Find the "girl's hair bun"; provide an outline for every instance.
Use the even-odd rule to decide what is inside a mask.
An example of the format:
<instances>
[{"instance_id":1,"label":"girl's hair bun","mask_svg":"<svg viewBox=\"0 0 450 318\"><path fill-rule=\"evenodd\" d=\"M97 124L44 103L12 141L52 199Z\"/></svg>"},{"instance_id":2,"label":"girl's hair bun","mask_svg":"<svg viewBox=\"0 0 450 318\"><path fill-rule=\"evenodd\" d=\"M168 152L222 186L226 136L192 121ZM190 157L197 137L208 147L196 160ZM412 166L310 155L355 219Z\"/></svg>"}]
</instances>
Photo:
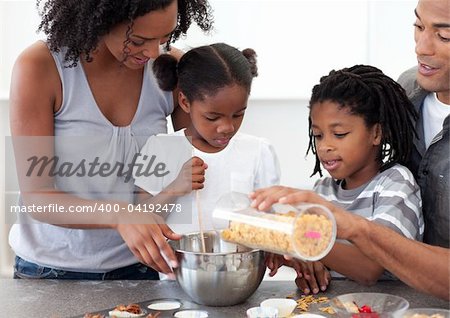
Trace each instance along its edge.
<instances>
[{"instance_id":1,"label":"girl's hair bun","mask_svg":"<svg viewBox=\"0 0 450 318\"><path fill-rule=\"evenodd\" d=\"M153 66L153 71L158 82L160 88L165 91L171 91L175 89L178 81L177 68L178 61L174 56L167 54L162 54L154 61Z\"/></svg>"},{"instance_id":2,"label":"girl's hair bun","mask_svg":"<svg viewBox=\"0 0 450 318\"><path fill-rule=\"evenodd\" d=\"M256 52L252 49L251 48L247 48L242 51L242 54L245 56L249 63L252 76L254 77L258 76L257 58L256 60L257 55Z\"/></svg>"}]
</instances>

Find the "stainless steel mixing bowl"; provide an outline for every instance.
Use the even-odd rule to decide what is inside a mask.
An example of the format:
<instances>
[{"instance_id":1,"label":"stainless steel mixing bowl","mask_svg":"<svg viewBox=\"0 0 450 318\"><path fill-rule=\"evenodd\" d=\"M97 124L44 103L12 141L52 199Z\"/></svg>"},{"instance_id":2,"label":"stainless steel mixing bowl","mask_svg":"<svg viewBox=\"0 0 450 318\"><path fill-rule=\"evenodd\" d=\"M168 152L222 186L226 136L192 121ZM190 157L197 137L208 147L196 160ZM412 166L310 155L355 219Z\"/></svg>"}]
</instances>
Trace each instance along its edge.
<instances>
[{"instance_id":1,"label":"stainless steel mixing bowl","mask_svg":"<svg viewBox=\"0 0 450 318\"><path fill-rule=\"evenodd\" d=\"M175 251L180 266L174 270L177 280L184 291L197 303L209 306L228 306L238 304L244 301L253 294L260 284L265 273L264 252L259 250L253 250L246 247L223 241L218 233L214 231L204 232L206 254L202 252L201 236L199 232L187 234L179 241L168 241Z\"/></svg>"}]
</instances>

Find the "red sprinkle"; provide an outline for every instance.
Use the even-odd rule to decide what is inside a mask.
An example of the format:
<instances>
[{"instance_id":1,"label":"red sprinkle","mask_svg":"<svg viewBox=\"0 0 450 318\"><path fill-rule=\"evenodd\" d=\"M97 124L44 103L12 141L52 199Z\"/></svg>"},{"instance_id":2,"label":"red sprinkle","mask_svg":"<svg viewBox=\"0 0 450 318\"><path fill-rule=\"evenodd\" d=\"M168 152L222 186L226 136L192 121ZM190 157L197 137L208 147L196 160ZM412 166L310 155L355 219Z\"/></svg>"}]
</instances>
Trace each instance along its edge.
<instances>
[{"instance_id":1,"label":"red sprinkle","mask_svg":"<svg viewBox=\"0 0 450 318\"><path fill-rule=\"evenodd\" d=\"M359 314L354 314L353 313L352 318L379 318L379 315L375 312L374 312L370 306L366 305L364 305L360 307L354 302L355 305L357 306Z\"/></svg>"}]
</instances>

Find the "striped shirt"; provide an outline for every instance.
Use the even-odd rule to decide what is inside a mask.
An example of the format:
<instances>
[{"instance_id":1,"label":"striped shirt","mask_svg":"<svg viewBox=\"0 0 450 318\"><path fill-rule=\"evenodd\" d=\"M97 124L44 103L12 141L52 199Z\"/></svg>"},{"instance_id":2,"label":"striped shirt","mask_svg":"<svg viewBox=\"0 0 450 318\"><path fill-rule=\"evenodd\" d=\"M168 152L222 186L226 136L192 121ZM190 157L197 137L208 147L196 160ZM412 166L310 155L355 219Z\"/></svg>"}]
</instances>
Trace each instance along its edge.
<instances>
[{"instance_id":1,"label":"striped shirt","mask_svg":"<svg viewBox=\"0 0 450 318\"><path fill-rule=\"evenodd\" d=\"M391 229L408 238L418 240L422 240L424 225L421 207L421 203L420 190L411 172L404 166L397 164L392 167L381 172L367 183L357 188L349 190L343 190L341 181L328 177L318 180L314 186L314 190L323 197L346 210L386 226Z\"/></svg>"}]
</instances>

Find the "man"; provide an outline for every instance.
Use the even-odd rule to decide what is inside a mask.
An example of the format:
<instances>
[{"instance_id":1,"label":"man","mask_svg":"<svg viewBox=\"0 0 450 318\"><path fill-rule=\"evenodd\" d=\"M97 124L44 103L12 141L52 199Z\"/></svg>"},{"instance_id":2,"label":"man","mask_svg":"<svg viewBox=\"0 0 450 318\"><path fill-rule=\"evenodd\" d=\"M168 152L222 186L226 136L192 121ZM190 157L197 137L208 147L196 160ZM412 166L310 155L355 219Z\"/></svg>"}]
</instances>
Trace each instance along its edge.
<instances>
[{"instance_id":1,"label":"man","mask_svg":"<svg viewBox=\"0 0 450 318\"><path fill-rule=\"evenodd\" d=\"M450 144L449 140L450 88L450 6L449 0L419 0L416 10L415 37L418 66L402 74L399 81L404 87L419 114L416 126L418 137L415 141L415 147L410 168L415 174L421 188L425 221L425 230L424 243L408 239L388 228L346 211L332 204L313 192L281 187L275 187L258 190L252 194L252 205L261 210L266 209L276 202L291 204L302 202L316 203L328 206L335 216L338 229L337 238L345 239L353 243L365 254L407 284L419 290L441 298L450 300L450 276L449 221L450 211L449 207L450 195L449 182Z\"/></svg>"},{"instance_id":2,"label":"man","mask_svg":"<svg viewBox=\"0 0 450 318\"><path fill-rule=\"evenodd\" d=\"M415 148L412 155L410 168L421 188L425 223L424 242L449 248L450 235L449 230L450 215L449 204L450 200L449 179L450 173L449 168L450 156L449 152L450 76L450 2L446 0L420 0L415 11L417 19L414 25L415 29L416 52L419 65L402 74L398 82L405 88L409 97L415 106L419 116L416 125L416 131L419 137L415 139Z\"/></svg>"}]
</instances>

